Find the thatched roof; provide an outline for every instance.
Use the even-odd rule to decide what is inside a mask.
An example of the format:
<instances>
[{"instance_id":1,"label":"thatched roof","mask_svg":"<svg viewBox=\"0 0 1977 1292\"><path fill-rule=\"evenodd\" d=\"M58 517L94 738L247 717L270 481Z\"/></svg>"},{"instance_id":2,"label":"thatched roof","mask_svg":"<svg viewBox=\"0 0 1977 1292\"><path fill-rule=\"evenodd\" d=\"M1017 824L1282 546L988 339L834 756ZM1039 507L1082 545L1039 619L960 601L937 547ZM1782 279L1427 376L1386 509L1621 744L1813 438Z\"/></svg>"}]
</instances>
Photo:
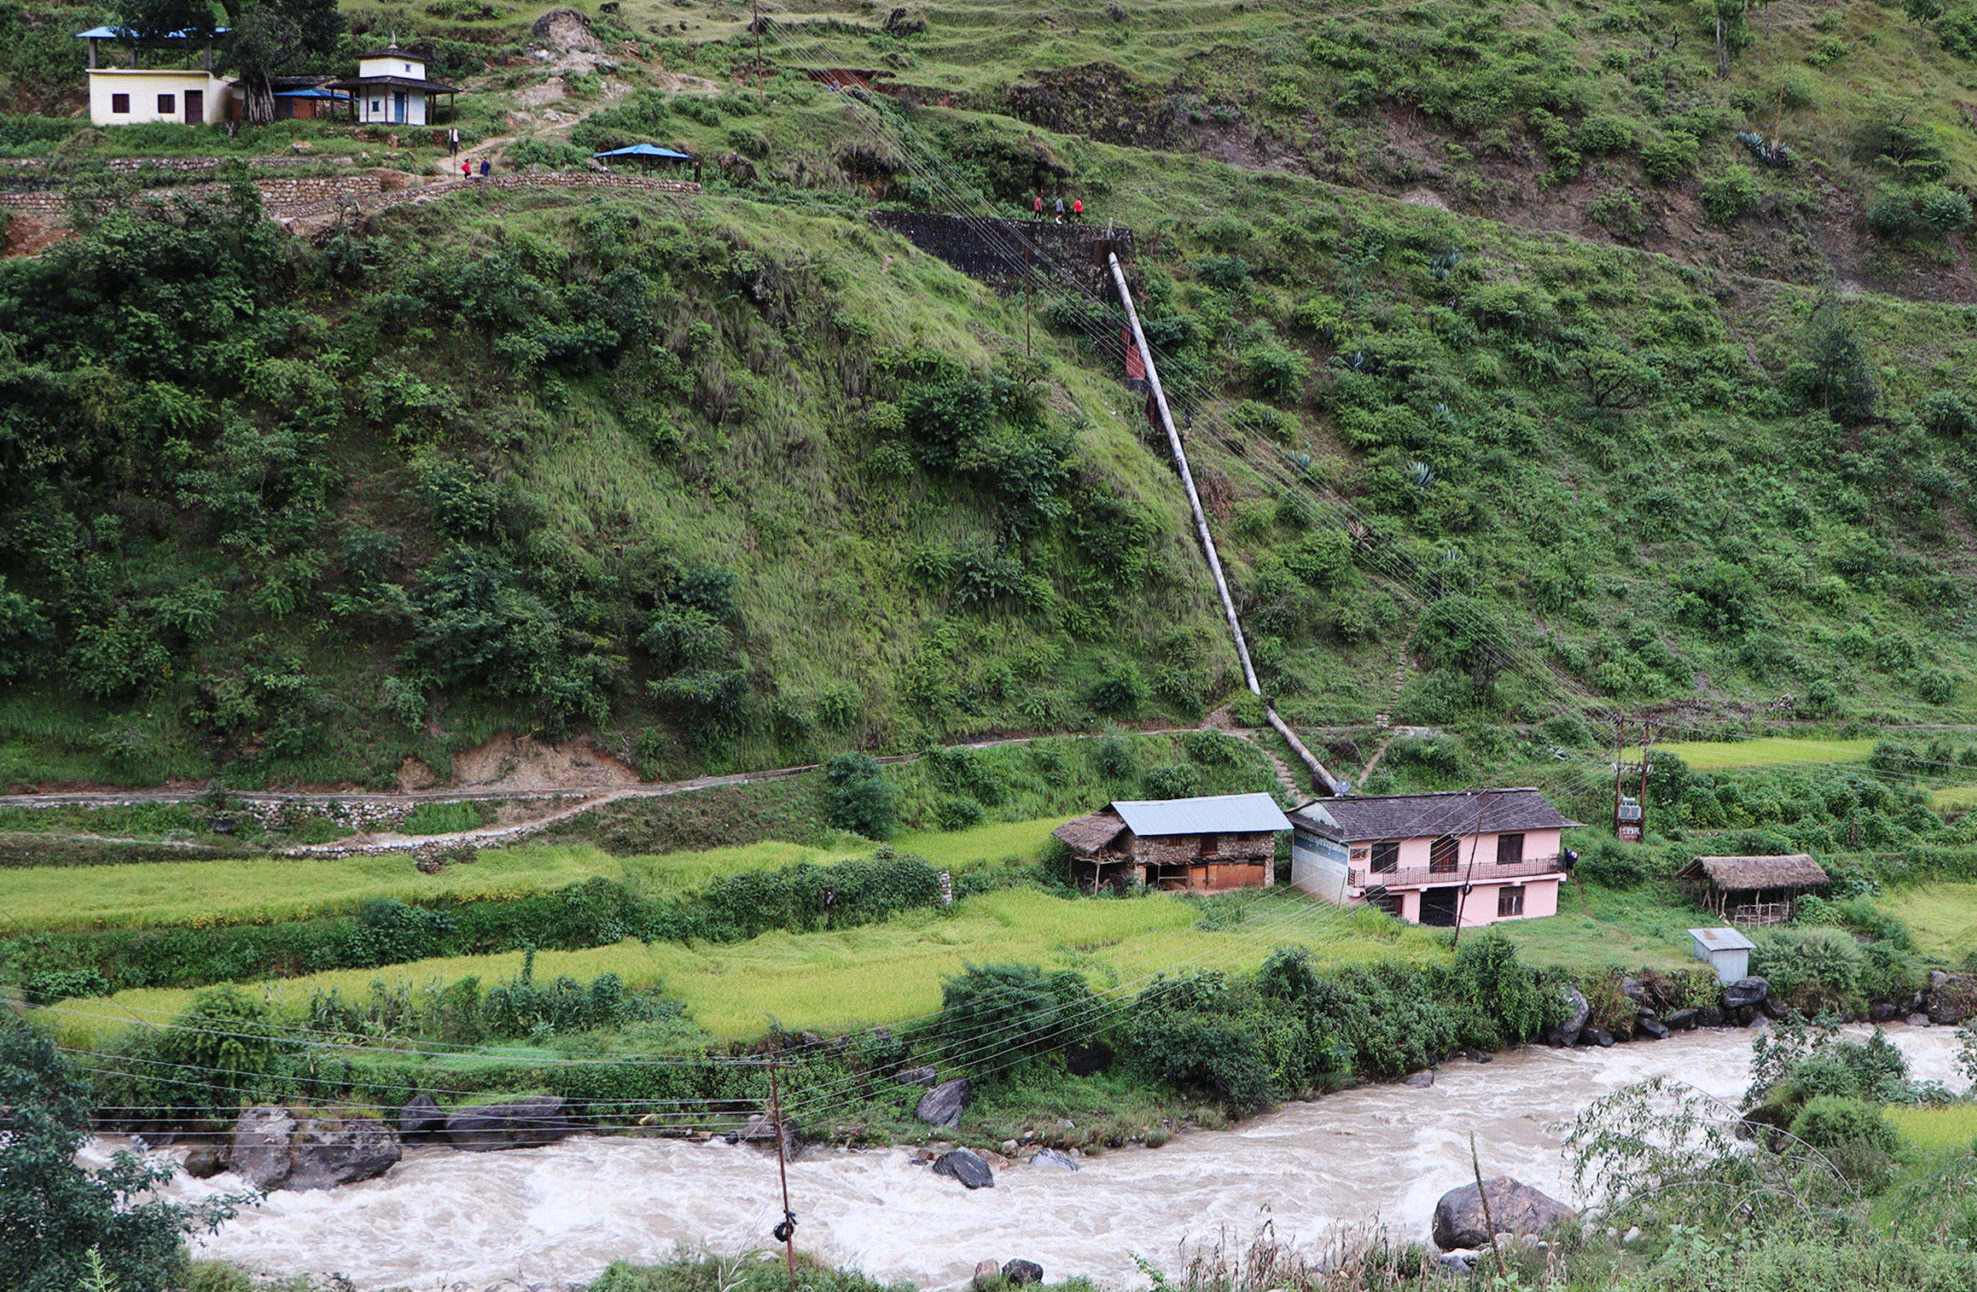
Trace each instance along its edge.
<instances>
[{"instance_id":1,"label":"thatched roof","mask_svg":"<svg viewBox=\"0 0 1977 1292\"><path fill-rule=\"evenodd\" d=\"M1807 853L1776 856L1724 856L1698 857L1680 873L1680 878L1706 877L1714 886L1727 891L1808 888L1828 883L1829 876Z\"/></svg>"},{"instance_id":2,"label":"thatched roof","mask_svg":"<svg viewBox=\"0 0 1977 1292\"><path fill-rule=\"evenodd\" d=\"M1120 815L1108 807L1067 822L1053 830L1053 835L1064 842L1078 855L1091 855L1103 851L1126 827Z\"/></svg>"}]
</instances>

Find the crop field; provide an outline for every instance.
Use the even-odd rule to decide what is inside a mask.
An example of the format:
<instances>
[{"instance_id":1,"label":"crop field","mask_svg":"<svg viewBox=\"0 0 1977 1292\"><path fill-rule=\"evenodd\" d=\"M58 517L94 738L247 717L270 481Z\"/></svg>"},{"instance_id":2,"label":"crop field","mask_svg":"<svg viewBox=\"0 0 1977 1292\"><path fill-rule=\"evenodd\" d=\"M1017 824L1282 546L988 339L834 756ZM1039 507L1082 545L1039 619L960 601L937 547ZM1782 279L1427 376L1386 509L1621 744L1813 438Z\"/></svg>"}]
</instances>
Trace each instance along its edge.
<instances>
[{"instance_id":1,"label":"crop field","mask_svg":"<svg viewBox=\"0 0 1977 1292\"><path fill-rule=\"evenodd\" d=\"M771 933L744 943L697 946L627 942L582 951L537 953L536 979L566 975L583 981L609 971L636 988L663 984L703 1029L726 1040L758 1036L774 1021L788 1028L826 1031L899 1022L938 1010L942 979L970 964L1018 962L1083 972L1096 990L1136 987L1157 973L1193 969L1252 970L1278 945L1306 945L1317 960L1341 963L1387 957L1429 960L1446 955L1439 935L1360 917L1286 889L1208 903L1162 894L1117 901L1071 900L1021 888L973 897L946 913L915 911L878 925L818 934ZM255 987L286 1012L299 1010L320 990L365 997L375 982L429 989L475 974L487 985L519 974L524 956L518 952L420 961L377 969L342 970L270 982ZM164 1022L187 1006L194 991L133 990L107 998L63 1002L53 1009L70 1044L89 1044L136 1022Z\"/></svg>"},{"instance_id":2,"label":"crop field","mask_svg":"<svg viewBox=\"0 0 1977 1292\"><path fill-rule=\"evenodd\" d=\"M1904 1142L1932 1155L1965 1150L1977 1139L1977 1105L1965 1103L1939 1106L1892 1106L1886 1111Z\"/></svg>"},{"instance_id":3,"label":"crop field","mask_svg":"<svg viewBox=\"0 0 1977 1292\"><path fill-rule=\"evenodd\" d=\"M1701 914L1655 884L1625 891L1603 888L1582 882L1568 882L1562 886L1559 913L1548 919L1506 922L1496 925L1516 943L1521 958L1529 963L1558 965L1572 970L1593 970L1609 965L1671 969L1692 965L1686 930L1697 922Z\"/></svg>"},{"instance_id":4,"label":"crop field","mask_svg":"<svg viewBox=\"0 0 1977 1292\"><path fill-rule=\"evenodd\" d=\"M351 912L367 899L389 898L407 902L460 901L511 898L553 890L597 876L621 881L646 897L682 896L698 891L719 875L809 863L825 864L871 854L870 843L826 848L771 841L736 847L619 858L585 845L542 845L484 851L472 865L449 865L433 876L419 872L407 854L322 860L267 858L96 866L80 881L74 868L0 868L0 906L18 927L54 930L264 923ZM995 823L952 832L905 834L894 847L953 870L1033 856L1061 817L1043 821Z\"/></svg>"},{"instance_id":5,"label":"crop field","mask_svg":"<svg viewBox=\"0 0 1977 1292\"><path fill-rule=\"evenodd\" d=\"M1919 949L1930 955L1952 963L1961 961L1977 944L1977 884L1935 883L1898 889L1883 899L1882 904L1908 926Z\"/></svg>"},{"instance_id":6,"label":"crop field","mask_svg":"<svg viewBox=\"0 0 1977 1292\"><path fill-rule=\"evenodd\" d=\"M1930 806L1937 811L1946 811L1950 810L1963 811L1977 805L1977 785L1960 785L1934 789L1930 795Z\"/></svg>"},{"instance_id":7,"label":"crop field","mask_svg":"<svg viewBox=\"0 0 1977 1292\"><path fill-rule=\"evenodd\" d=\"M1678 755L1694 771L1709 771L1721 769L1864 761L1869 757L1876 742L1872 739L1805 739L1785 737L1767 737L1748 741L1676 742L1654 746L1660 750ZM1629 751L1630 757L1640 756L1637 748Z\"/></svg>"}]
</instances>

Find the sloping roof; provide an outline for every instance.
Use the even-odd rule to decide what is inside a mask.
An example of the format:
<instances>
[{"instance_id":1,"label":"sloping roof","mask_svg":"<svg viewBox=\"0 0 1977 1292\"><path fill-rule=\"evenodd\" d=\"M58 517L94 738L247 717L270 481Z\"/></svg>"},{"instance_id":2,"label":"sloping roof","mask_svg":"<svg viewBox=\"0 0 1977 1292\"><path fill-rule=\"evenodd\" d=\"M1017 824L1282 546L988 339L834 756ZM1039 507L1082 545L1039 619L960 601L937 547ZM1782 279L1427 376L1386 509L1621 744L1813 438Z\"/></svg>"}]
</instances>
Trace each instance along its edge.
<instances>
[{"instance_id":1,"label":"sloping roof","mask_svg":"<svg viewBox=\"0 0 1977 1292\"><path fill-rule=\"evenodd\" d=\"M645 157L678 160L694 160L690 154L650 144L641 143L625 147L592 154L593 158L630 157Z\"/></svg>"},{"instance_id":2,"label":"sloping roof","mask_svg":"<svg viewBox=\"0 0 1977 1292\"><path fill-rule=\"evenodd\" d=\"M273 97L280 98L334 99L340 100L349 98L347 94L339 93L323 87L311 87L300 89L276 91Z\"/></svg>"},{"instance_id":3,"label":"sloping roof","mask_svg":"<svg viewBox=\"0 0 1977 1292\"><path fill-rule=\"evenodd\" d=\"M1407 839L1455 834L1492 833L1575 827L1584 824L1565 817L1535 788L1502 789L1394 795L1336 797L1323 800L1323 807L1339 825L1340 836L1347 842ZM1307 813L1313 805L1307 804L1298 811Z\"/></svg>"},{"instance_id":4,"label":"sloping roof","mask_svg":"<svg viewBox=\"0 0 1977 1292\"><path fill-rule=\"evenodd\" d=\"M1814 887L1829 882L1827 873L1807 853L1777 856L1734 856L1698 857L1680 873L1682 877L1692 878L1703 874L1717 887L1727 890L1747 890Z\"/></svg>"},{"instance_id":5,"label":"sloping roof","mask_svg":"<svg viewBox=\"0 0 1977 1292\"><path fill-rule=\"evenodd\" d=\"M355 90L371 86L386 86L403 89L420 90L430 94L455 94L459 92L457 88L443 83L416 78L393 75L361 75L332 82L329 88Z\"/></svg>"},{"instance_id":6,"label":"sloping roof","mask_svg":"<svg viewBox=\"0 0 1977 1292\"><path fill-rule=\"evenodd\" d=\"M1324 802L1313 801L1294 809L1288 814L1294 828L1303 828L1332 839L1342 838L1342 827L1327 809Z\"/></svg>"},{"instance_id":7,"label":"sloping roof","mask_svg":"<svg viewBox=\"0 0 1977 1292\"><path fill-rule=\"evenodd\" d=\"M77 39L107 39L128 40L137 36L133 29L121 27L99 26L76 34ZM202 39L206 33L190 29L183 29L178 31L163 33L151 39L164 40L179 40ZM230 29L226 27L212 28L212 36L222 36L228 34Z\"/></svg>"},{"instance_id":8,"label":"sloping roof","mask_svg":"<svg viewBox=\"0 0 1977 1292\"><path fill-rule=\"evenodd\" d=\"M359 53L356 57L360 60L389 57L402 58L422 64L431 61L429 57L409 49L398 47L395 43L384 47Z\"/></svg>"},{"instance_id":9,"label":"sloping roof","mask_svg":"<svg viewBox=\"0 0 1977 1292\"><path fill-rule=\"evenodd\" d=\"M1078 853L1087 854L1097 853L1109 845L1126 827L1116 812L1107 808L1069 821L1053 830L1052 834Z\"/></svg>"},{"instance_id":10,"label":"sloping roof","mask_svg":"<svg viewBox=\"0 0 1977 1292\"><path fill-rule=\"evenodd\" d=\"M1202 834L1270 832L1292 829L1290 822L1269 793L1257 793L1162 800L1114 802L1111 807L1137 835L1145 837Z\"/></svg>"},{"instance_id":11,"label":"sloping roof","mask_svg":"<svg viewBox=\"0 0 1977 1292\"><path fill-rule=\"evenodd\" d=\"M1688 929L1695 941L1707 951L1742 950L1755 950L1755 944L1748 938L1736 930L1728 928Z\"/></svg>"}]
</instances>

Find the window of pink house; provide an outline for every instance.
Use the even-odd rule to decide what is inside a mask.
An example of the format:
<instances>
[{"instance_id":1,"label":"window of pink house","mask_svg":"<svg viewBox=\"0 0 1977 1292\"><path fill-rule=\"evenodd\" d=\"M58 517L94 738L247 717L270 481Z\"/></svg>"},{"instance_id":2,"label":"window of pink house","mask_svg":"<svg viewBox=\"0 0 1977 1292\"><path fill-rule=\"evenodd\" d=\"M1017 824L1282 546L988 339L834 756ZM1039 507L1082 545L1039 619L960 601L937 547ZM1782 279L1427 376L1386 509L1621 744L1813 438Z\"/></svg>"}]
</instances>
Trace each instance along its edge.
<instances>
[{"instance_id":1,"label":"window of pink house","mask_svg":"<svg viewBox=\"0 0 1977 1292\"><path fill-rule=\"evenodd\" d=\"M1500 865L1516 864L1522 862L1525 837L1523 833L1506 833L1498 835L1496 861Z\"/></svg>"},{"instance_id":2,"label":"window of pink house","mask_svg":"<svg viewBox=\"0 0 1977 1292\"><path fill-rule=\"evenodd\" d=\"M1507 886L1499 889L1497 915L1501 917L1522 916L1524 909L1524 888L1520 886Z\"/></svg>"},{"instance_id":3,"label":"window of pink house","mask_svg":"<svg viewBox=\"0 0 1977 1292\"><path fill-rule=\"evenodd\" d=\"M1397 869L1399 846L1397 840L1373 843L1371 853L1371 870L1377 873L1391 873Z\"/></svg>"},{"instance_id":4,"label":"window of pink house","mask_svg":"<svg viewBox=\"0 0 1977 1292\"><path fill-rule=\"evenodd\" d=\"M1430 853L1430 872L1450 873L1456 870L1459 858L1460 846L1456 837L1452 835L1445 835L1432 842Z\"/></svg>"}]
</instances>

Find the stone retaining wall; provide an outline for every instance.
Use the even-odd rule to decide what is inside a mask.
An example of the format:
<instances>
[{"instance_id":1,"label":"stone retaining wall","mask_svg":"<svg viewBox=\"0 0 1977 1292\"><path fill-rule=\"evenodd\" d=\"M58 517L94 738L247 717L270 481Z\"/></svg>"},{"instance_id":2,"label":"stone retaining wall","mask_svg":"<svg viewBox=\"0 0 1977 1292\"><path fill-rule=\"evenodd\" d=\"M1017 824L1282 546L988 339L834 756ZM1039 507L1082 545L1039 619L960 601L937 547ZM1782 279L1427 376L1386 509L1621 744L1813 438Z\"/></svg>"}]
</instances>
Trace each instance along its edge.
<instances>
[{"instance_id":1,"label":"stone retaining wall","mask_svg":"<svg viewBox=\"0 0 1977 1292\"><path fill-rule=\"evenodd\" d=\"M1131 260L1133 250L1132 230L1095 224L1057 224L1052 221L1019 221L956 217L913 211L878 211L871 216L876 224L899 234L968 275L1005 290L1020 288L1026 271L1024 242L1033 247L1029 270L1041 279L1054 273L1075 280L1088 290L1103 291L1110 283L1102 252L1108 240L1123 260Z\"/></svg>"},{"instance_id":2,"label":"stone retaining wall","mask_svg":"<svg viewBox=\"0 0 1977 1292\"><path fill-rule=\"evenodd\" d=\"M683 180L592 172L514 173L480 177L435 179L386 170L372 170L345 176L282 177L256 180L268 217L283 222L333 215L348 201L361 212L377 211L409 201L427 201L479 188L510 190L530 188L631 190L682 195L700 194L702 186ZM38 189L18 192L0 192L0 210L61 222L65 214L65 198L59 190ZM146 195L208 196L223 191L224 185L213 183L147 191Z\"/></svg>"}]
</instances>

